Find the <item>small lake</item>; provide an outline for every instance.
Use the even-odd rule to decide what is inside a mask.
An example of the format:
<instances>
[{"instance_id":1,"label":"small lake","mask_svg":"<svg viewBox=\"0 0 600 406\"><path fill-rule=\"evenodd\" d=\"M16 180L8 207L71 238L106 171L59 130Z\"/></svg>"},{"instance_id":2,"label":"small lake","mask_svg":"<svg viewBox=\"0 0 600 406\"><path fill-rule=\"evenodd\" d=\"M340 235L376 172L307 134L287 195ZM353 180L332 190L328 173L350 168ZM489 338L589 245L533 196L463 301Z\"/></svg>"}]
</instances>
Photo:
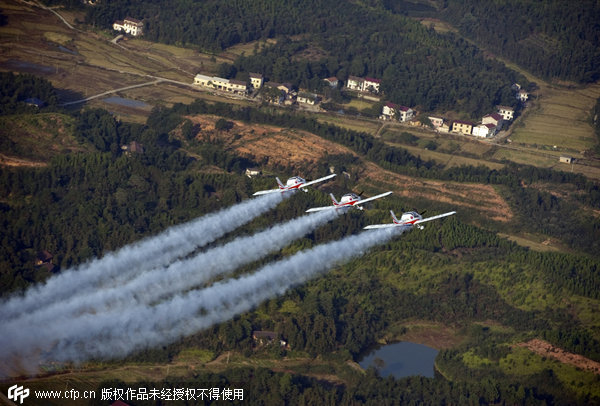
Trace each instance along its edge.
<instances>
[{"instance_id":1,"label":"small lake","mask_svg":"<svg viewBox=\"0 0 600 406\"><path fill-rule=\"evenodd\" d=\"M359 363L362 368L366 369L372 366L379 370L380 376L385 377L391 375L396 378L400 378L418 375L428 377L434 377L434 361L439 351L430 347L424 345L408 342L398 342L400 343L389 344L376 349L363 358Z\"/></svg>"},{"instance_id":2,"label":"small lake","mask_svg":"<svg viewBox=\"0 0 600 406\"><path fill-rule=\"evenodd\" d=\"M131 99L123 98L116 96L106 98L102 100L107 103L115 104L127 107L140 108L150 108L151 106L143 102Z\"/></svg>"}]
</instances>

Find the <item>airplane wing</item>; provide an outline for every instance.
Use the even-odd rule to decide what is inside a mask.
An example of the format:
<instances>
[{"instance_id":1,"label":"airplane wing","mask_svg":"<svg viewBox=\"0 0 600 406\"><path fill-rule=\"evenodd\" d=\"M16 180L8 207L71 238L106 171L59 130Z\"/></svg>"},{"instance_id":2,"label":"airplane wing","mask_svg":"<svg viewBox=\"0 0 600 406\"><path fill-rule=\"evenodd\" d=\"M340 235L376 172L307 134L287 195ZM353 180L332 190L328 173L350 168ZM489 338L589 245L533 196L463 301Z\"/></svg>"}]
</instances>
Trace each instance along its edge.
<instances>
[{"instance_id":1,"label":"airplane wing","mask_svg":"<svg viewBox=\"0 0 600 406\"><path fill-rule=\"evenodd\" d=\"M325 181L326 180L330 179L336 176L336 174L332 174L327 176L308 182L307 182L301 185L299 188L303 188L310 185Z\"/></svg>"},{"instance_id":2,"label":"airplane wing","mask_svg":"<svg viewBox=\"0 0 600 406\"><path fill-rule=\"evenodd\" d=\"M356 206L360 206L365 203L371 201L387 196L393 193L390 191L389 191L366 199L361 200L355 204L353 205Z\"/></svg>"},{"instance_id":3,"label":"airplane wing","mask_svg":"<svg viewBox=\"0 0 600 406\"><path fill-rule=\"evenodd\" d=\"M255 196L267 194L278 192L280 192L283 190L279 189L270 189L272 190L268 190L258 191L253 194L253 196Z\"/></svg>"},{"instance_id":4,"label":"airplane wing","mask_svg":"<svg viewBox=\"0 0 600 406\"><path fill-rule=\"evenodd\" d=\"M453 212L450 212L434 216L420 220L417 221L413 224L418 224L429 221L441 218L455 214L456 214L456 211L451 211Z\"/></svg>"},{"instance_id":5,"label":"airplane wing","mask_svg":"<svg viewBox=\"0 0 600 406\"><path fill-rule=\"evenodd\" d=\"M313 208L309 208L311 209L306 210L306 212L314 212L326 210L336 209L337 207L333 205L329 206L328 206Z\"/></svg>"}]
</instances>

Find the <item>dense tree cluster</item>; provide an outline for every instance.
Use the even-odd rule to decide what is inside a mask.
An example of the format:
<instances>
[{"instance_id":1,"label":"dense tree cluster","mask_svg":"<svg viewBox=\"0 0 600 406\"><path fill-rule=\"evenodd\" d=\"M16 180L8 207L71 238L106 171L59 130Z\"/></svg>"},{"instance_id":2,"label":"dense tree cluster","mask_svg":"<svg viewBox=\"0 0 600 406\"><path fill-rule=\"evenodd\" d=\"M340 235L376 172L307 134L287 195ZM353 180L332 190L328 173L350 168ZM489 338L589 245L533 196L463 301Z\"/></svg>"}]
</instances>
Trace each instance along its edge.
<instances>
[{"instance_id":1,"label":"dense tree cluster","mask_svg":"<svg viewBox=\"0 0 600 406\"><path fill-rule=\"evenodd\" d=\"M58 99L54 89L50 82L45 79L29 74L14 74L11 72L0 72L0 115L28 112L35 112L39 110L39 107L33 104L34 102L28 99L38 99L43 105L43 109L52 109L57 107Z\"/></svg>"},{"instance_id":2,"label":"dense tree cluster","mask_svg":"<svg viewBox=\"0 0 600 406\"><path fill-rule=\"evenodd\" d=\"M559 78L588 83L600 80L600 37L598 27L600 19L600 5L595 0L580 0L566 6L565 2L560 0L548 0L541 2L534 0L524 0L479 1L475 0L455 1L441 1L442 17L447 19L463 33L491 51L510 59L545 78Z\"/></svg>"}]
</instances>

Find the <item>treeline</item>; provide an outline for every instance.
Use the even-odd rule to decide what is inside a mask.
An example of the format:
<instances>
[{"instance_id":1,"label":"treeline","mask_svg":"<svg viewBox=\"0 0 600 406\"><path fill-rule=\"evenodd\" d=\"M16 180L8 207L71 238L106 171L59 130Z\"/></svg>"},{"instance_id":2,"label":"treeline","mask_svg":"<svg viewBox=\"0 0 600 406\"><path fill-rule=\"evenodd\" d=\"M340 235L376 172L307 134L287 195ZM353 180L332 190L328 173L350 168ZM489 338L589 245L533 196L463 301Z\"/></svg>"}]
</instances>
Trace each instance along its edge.
<instances>
[{"instance_id":1,"label":"treeline","mask_svg":"<svg viewBox=\"0 0 600 406\"><path fill-rule=\"evenodd\" d=\"M474 0L464 1L438 1L441 9L440 16L459 28L462 34L473 39L487 49L508 58L525 67L532 72L547 79L557 78L586 83L596 82L600 78L600 39L597 22L600 21L600 4L594 0L580 0L566 6L563 0L548 0L541 3L534 0L506 0L490 2L483 2Z\"/></svg>"},{"instance_id":2,"label":"treeline","mask_svg":"<svg viewBox=\"0 0 600 406\"><path fill-rule=\"evenodd\" d=\"M493 404L528 405L535 404L572 404L574 399L569 397L568 392L560 392L562 386L556 377L536 386L542 378L548 378L546 373L541 373L533 379L513 384L505 378L489 378L476 382L460 383L447 381L442 378L411 377L402 379L380 378L374 369L369 369L366 374L352 376L349 385L334 384L304 375L285 372L275 372L266 368L241 367L233 368L217 373L204 372L195 374L193 379L183 381L176 378L168 378L161 382L140 381L136 383L136 387L155 388L218 388L222 390L227 388L243 390L243 401L235 400L226 402L233 405L244 405L249 403L260 406L301 405L312 405L335 406L339 405L356 406L365 405L380 406L426 404L436 405L451 404L470 405ZM122 389L124 394L131 387L131 383L115 380L102 382L96 389L96 393L103 393L103 388L110 389L110 394L116 389ZM155 405L155 401L127 401L135 406ZM177 406L191 404L183 400L172 400L167 403ZM202 404L209 405L221 405L224 400L206 400ZM90 405L103 405L100 399L90 401ZM589 404L596 404L598 399L588 399ZM552 395L544 390L552 388L555 384Z\"/></svg>"},{"instance_id":3,"label":"treeline","mask_svg":"<svg viewBox=\"0 0 600 406\"><path fill-rule=\"evenodd\" d=\"M58 103L58 99L54 89L50 82L43 78L29 74L14 74L11 72L0 72L0 115L5 115L18 113L35 112L39 110L37 106L31 104L25 101L31 99L37 99L45 104L43 108L47 110L56 108Z\"/></svg>"}]
</instances>

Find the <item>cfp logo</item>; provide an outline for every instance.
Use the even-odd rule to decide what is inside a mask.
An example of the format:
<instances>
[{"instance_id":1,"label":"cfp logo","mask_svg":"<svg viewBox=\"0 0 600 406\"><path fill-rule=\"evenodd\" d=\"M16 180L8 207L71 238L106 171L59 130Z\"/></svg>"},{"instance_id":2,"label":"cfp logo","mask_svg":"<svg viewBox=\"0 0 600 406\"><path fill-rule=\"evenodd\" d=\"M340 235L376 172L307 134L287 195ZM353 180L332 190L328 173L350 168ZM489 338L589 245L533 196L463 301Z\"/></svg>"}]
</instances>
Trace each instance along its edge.
<instances>
[{"instance_id":1,"label":"cfp logo","mask_svg":"<svg viewBox=\"0 0 600 406\"><path fill-rule=\"evenodd\" d=\"M30 390L27 388L22 387L24 386L13 385L8 390L8 399L17 401L20 397L20 404L23 404L23 400L30 395Z\"/></svg>"}]
</instances>

